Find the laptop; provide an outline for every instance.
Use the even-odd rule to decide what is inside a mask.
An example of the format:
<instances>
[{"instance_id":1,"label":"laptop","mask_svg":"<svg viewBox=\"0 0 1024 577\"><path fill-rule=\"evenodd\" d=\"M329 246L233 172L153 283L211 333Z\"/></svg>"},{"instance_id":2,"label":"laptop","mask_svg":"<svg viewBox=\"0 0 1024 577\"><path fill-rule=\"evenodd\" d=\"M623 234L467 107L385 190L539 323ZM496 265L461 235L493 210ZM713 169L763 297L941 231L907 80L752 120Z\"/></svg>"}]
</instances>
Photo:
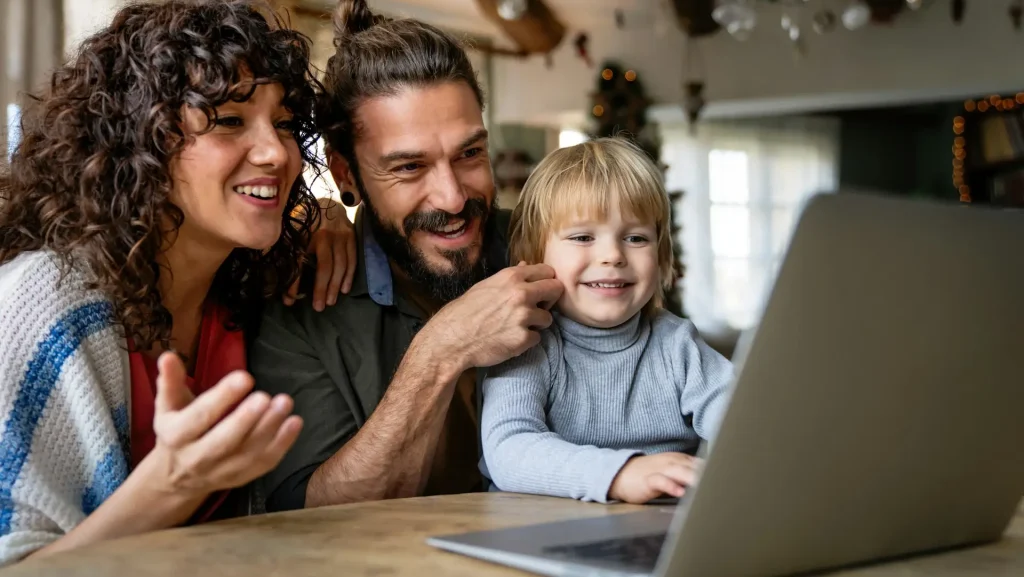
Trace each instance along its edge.
<instances>
[{"instance_id":1,"label":"laptop","mask_svg":"<svg viewBox=\"0 0 1024 577\"><path fill-rule=\"evenodd\" d=\"M700 451L707 458L701 480L674 505L652 504L638 512L499 530L433 537L427 542L434 547L549 576L763 577L822 571L1000 540L1024 493L1024 212L848 193L814 195L805 205L757 327L740 342L730 403L716 439Z\"/></svg>"}]
</instances>

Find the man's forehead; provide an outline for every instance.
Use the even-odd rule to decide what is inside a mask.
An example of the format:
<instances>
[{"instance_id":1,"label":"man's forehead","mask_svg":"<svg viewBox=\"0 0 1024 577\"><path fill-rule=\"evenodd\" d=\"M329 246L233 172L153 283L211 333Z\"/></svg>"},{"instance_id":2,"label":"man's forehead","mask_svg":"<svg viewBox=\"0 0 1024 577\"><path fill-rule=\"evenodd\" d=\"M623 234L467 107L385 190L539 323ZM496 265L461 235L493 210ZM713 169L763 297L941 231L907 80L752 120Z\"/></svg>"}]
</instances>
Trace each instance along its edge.
<instances>
[{"instance_id":1,"label":"man's forehead","mask_svg":"<svg viewBox=\"0 0 1024 577\"><path fill-rule=\"evenodd\" d=\"M423 152L427 154L447 154L475 135L485 135L482 112L472 90L464 82L452 82L432 86L405 88L396 94L369 99L360 105L356 112L356 121L359 127L359 134L356 144L366 155L376 157L398 152Z\"/></svg>"}]
</instances>

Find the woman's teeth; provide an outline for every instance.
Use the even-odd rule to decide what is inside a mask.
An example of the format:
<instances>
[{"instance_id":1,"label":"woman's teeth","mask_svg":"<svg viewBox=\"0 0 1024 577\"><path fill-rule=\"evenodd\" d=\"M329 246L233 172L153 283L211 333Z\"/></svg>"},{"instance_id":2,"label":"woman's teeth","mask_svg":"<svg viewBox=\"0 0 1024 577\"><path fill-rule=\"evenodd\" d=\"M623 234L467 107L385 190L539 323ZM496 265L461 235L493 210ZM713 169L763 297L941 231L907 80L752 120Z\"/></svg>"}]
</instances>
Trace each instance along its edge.
<instances>
[{"instance_id":1,"label":"woman's teeth","mask_svg":"<svg viewBox=\"0 0 1024 577\"><path fill-rule=\"evenodd\" d=\"M624 288L626 285L626 283L584 283L588 286L592 288Z\"/></svg>"},{"instance_id":2,"label":"woman's teeth","mask_svg":"<svg viewBox=\"0 0 1024 577\"><path fill-rule=\"evenodd\" d=\"M236 186L233 190L237 193L244 194L255 197L268 199L277 197L278 191L278 186Z\"/></svg>"}]
</instances>

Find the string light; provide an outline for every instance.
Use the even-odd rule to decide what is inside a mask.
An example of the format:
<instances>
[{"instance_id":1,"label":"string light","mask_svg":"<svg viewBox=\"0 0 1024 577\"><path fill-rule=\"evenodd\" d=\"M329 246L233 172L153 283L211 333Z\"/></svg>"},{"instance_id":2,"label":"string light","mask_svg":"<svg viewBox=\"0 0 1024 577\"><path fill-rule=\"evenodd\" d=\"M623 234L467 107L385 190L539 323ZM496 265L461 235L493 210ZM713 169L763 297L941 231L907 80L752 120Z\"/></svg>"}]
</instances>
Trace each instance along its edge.
<instances>
[{"instance_id":1,"label":"string light","mask_svg":"<svg viewBox=\"0 0 1024 577\"><path fill-rule=\"evenodd\" d=\"M606 68L602 71L601 75L604 80L609 81L613 78L614 74L612 70L610 68Z\"/></svg>"},{"instance_id":2,"label":"string light","mask_svg":"<svg viewBox=\"0 0 1024 577\"><path fill-rule=\"evenodd\" d=\"M594 116L599 117L603 116L604 112L604 109L602 105L598 104L593 107L592 112Z\"/></svg>"},{"instance_id":3,"label":"string light","mask_svg":"<svg viewBox=\"0 0 1024 577\"><path fill-rule=\"evenodd\" d=\"M625 79L629 82L631 82L635 81L637 76L636 72L632 70L627 70L624 75Z\"/></svg>"},{"instance_id":4,"label":"string light","mask_svg":"<svg viewBox=\"0 0 1024 577\"><path fill-rule=\"evenodd\" d=\"M966 140L963 136L965 129L966 119L962 116L956 116L953 120L953 131L955 135L952 148L953 160L952 182L959 194L961 202L971 203L972 199L970 187L964 182L964 173L965 159L967 155L966 146ZM976 101L972 99L965 100L963 109L967 112L974 112L985 113L989 111L1001 112L1015 110L1024 106L1024 92L1018 92L1011 98L994 94L985 99L980 99Z\"/></svg>"}]
</instances>

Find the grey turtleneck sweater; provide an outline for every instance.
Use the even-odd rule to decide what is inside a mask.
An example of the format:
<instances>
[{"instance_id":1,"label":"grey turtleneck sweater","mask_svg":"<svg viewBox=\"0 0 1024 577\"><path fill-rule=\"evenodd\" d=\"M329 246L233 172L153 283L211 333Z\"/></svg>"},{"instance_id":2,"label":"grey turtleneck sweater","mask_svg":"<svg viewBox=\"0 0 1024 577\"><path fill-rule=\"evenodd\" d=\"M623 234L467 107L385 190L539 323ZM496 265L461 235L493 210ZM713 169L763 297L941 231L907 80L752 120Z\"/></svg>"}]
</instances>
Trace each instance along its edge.
<instances>
[{"instance_id":1,"label":"grey turtleneck sweater","mask_svg":"<svg viewBox=\"0 0 1024 577\"><path fill-rule=\"evenodd\" d=\"M491 369L483 383L483 408L481 418L484 472L501 491L551 495L606 503L611 482L630 456L666 452L695 453L701 441L713 438L725 410L732 373L731 363L701 340L691 322L661 310L650 315L639 313L621 326L610 329L589 328L556 313L554 324L542 334L541 343L521 355Z\"/></svg>"}]
</instances>

